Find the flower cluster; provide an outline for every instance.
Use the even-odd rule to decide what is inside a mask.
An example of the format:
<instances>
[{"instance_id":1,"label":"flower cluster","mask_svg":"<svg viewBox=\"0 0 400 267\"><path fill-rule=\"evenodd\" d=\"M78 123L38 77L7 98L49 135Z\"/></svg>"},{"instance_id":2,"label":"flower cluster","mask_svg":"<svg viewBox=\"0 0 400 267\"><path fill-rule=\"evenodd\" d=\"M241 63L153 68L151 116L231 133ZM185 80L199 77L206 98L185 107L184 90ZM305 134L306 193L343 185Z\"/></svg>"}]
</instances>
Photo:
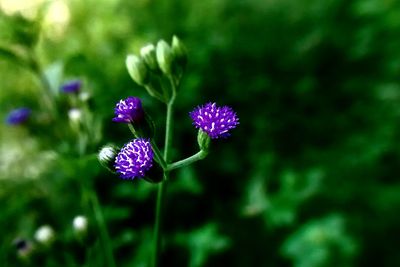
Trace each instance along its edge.
<instances>
[{"instance_id":1,"label":"flower cluster","mask_svg":"<svg viewBox=\"0 0 400 267\"><path fill-rule=\"evenodd\" d=\"M23 107L22 108L18 108L11 111L8 115L6 119L6 123L10 125L18 125L23 123L28 120L29 116L30 118L31 111L29 108Z\"/></svg>"},{"instance_id":2,"label":"flower cluster","mask_svg":"<svg viewBox=\"0 0 400 267\"><path fill-rule=\"evenodd\" d=\"M153 152L152 147L148 139L138 138L126 144L121 150L118 154L115 160L115 168L117 173L119 173L120 177L126 179L133 179L136 177L144 177L146 172L153 166Z\"/></svg>"},{"instance_id":3,"label":"flower cluster","mask_svg":"<svg viewBox=\"0 0 400 267\"><path fill-rule=\"evenodd\" d=\"M131 96L121 100L115 105L113 121L127 124L135 137L137 138L128 143L117 153L114 148L102 149L99 155L100 162L113 172L117 172L122 179L130 179L141 177L154 182L155 168L148 172L153 166L153 157L165 173L205 158L209 152L210 140L228 137L232 129L236 128L239 123L239 119L233 109L227 106L218 107L216 103L210 102L196 108L189 114L195 127L199 129L197 139L199 147L199 152L185 159L171 163L167 153L160 155L160 151L153 140L155 126L149 115L143 111L141 99ZM184 44L174 35L170 44L163 40L159 40L156 45L148 44L141 48L139 55L129 54L125 61L128 72L132 79L139 85L144 87L149 95L168 105L167 111L166 134L170 138L172 120L171 115L171 108L179 91L179 86L187 61L187 51ZM169 151L170 141L166 137L165 151Z\"/></svg>"},{"instance_id":4,"label":"flower cluster","mask_svg":"<svg viewBox=\"0 0 400 267\"><path fill-rule=\"evenodd\" d=\"M220 107L217 106L216 103L209 102L203 106L199 106L189 113L195 127L200 129L205 132L213 139L230 136L229 130L234 129L239 123L239 119L236 114L231 108L226 106Z\"/></svg>"},{"instance_id":5,"label":"flower cluster","mask_svg":"<svg viewBox=\"0 0 400 267\"><path fill-rule=\"evenodd\" d=\"M144 110L143 112L142 104L140 98L130 96L128 98L121 100L117 104L115 108L115 116L112 120L116 122L126 123L135 122L135 123L139 122L143 119L144 115Z\"/></svg>"}]
</instances>

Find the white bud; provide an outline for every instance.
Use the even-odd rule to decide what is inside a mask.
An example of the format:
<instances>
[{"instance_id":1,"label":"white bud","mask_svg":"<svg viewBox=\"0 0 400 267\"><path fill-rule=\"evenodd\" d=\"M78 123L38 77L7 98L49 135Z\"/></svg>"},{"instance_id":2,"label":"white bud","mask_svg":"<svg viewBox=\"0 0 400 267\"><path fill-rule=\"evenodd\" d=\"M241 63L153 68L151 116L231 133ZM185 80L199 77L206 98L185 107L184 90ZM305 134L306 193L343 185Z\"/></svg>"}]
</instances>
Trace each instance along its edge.
<instances>
[{"instance_id":1,"label":"white bud","mask_svg":"<svg viewBox=\"0 0 400 267\"><path fill-rule=\"evenodd\" d=\"M77 216L73 219L73 226L74 230L78 233L82 233L86 232L88 225L88 221L86 217L81 215Z\"/></svg>"},{"instance_id":2,"label":"white bud","mask_svg":"<svg viewBox=\"0 0 400 267\"><path fill-rule=\"evenodd\" d=\"M90 99L91 96L89 92L81 92L79 95L79 99L83 102L85 102Z\"/></svg>"},{"instance_id":3,"label":"white bud","mask_svg":"<svg viewBox=\"0 0 400 267\"><path fill-rule=\"evenodd\" d=\"M72 122L76 123L81 121L82 117L82 111L80 109L76 108L73 108L68 111L68 116L71 122Z\"/></svg>"},{"instance_id":4,"label":"white bud","mask_svg":"<svg viewBox=\"0 0 400 267\"><path fill-rule=\"evenodd\" d=\"M100 150L98 154L98 159L102 166L103 166L112 172L115 172L114 167L115 158L117 154L118 150L118 148L112 145L104 145Z\"/></svg>"},{"instance_id":5,"label":"white bud","mask_svg":"<svg viewBox=\"0 0 400 267\"><path fill-rule=\"evenodd\" d=\"M98 157L99 161L102 161L107 162L111 160L115 160L114 159L116 155L116 152L114 147L110 146L103 146L99 152Z\"/></svg>"},{"instance_id":6,"label":"white bud","mask_svg":"<svg viewBox=\"0 0 400 267\"><path fill-rule=\"evenodd\" d=\"M38 242L44 245L49 245L53 242L55 238L55 234L53 229L48 225L44 225L37 229L34 236L37 242Z\"/></svg>"}]
</instances>

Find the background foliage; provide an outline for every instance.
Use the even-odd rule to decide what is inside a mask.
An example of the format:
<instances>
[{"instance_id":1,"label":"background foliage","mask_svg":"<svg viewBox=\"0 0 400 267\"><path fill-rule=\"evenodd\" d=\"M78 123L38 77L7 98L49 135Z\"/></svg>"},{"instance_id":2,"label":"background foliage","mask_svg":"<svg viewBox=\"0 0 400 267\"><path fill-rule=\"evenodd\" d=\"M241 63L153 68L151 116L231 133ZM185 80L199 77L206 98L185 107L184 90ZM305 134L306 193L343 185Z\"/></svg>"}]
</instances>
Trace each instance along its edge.
<instances>
[{"instance_id":1,"label":"background foliage","mask_svg":"<svg viewBox=\"0 0 400 267\"><path fill-rule=\"evenodd\" d=\"M124 63L127 53L137 53L142 45L177 34L189 49L189 64L177 101L173 158L177 160L196 152L196 133L187 114L194 106L210 101L233 106L242 122L231 138L213 143L212 153L203 161L175 172L168 194L163 261L165 266L374 266L400 266L400 256L397 252L399 228L400 184L396 175L399 164L400 41L398 34L400 23L400 5L398 1L358 0L353 1L279 0L220 1L137 0L80 1L76 0L20 3L17 13L10 9L10 1L3 1L0 23L1 72L0 115L3 119L11 109L25 105L33 109L33 118L27 126L0 125L0 233L2 237L0 257L3 266L33 265L46 266L106 266L98 236L95 216L88 205L82 183L94 187L106 220L118 266L148 266L154 216L155 187L141 180L123 181L101 169L95 157L100 145L110 142L121 145L131 137L126 128L111 121L115 102L130 95L139 96L159 127L163 129L164 109L129 78ZM63 82L73 78L83 79L85 89L92 97L89 102L92 135L83 139L70 127L67 114L70 101L57 90ZM43 251L30 264L17 259L12 242L17 237L32 239L36 229L43 224L50 224L56 231L56 245ZM42 83L30 58L32 50L40 64L56 99L57 121L50 124ZM78 213L88 216L92 238L83 246L72 234L71 221Z\"/></svg>"}]
</instances>

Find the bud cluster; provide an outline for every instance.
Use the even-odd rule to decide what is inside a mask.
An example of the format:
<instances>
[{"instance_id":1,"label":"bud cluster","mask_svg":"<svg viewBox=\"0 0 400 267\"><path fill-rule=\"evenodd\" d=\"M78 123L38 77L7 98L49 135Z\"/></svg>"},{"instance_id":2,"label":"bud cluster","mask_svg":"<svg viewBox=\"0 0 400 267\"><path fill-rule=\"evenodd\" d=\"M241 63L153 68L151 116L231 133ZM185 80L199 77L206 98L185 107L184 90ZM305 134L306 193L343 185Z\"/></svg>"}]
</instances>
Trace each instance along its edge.
<instances>
[{"instance_id":1,"label":"bud cluster","mask_svg":"<svg viewBox=\"0 0 400 267\"><path fill-rule=\"evenodd\" d=\"M162 79L166 78L176 80L180 80L187 62L187 51L185 47L178 37L173 36L171 44L170 44L163 40L159 40L156 45L148 44L142 47L139 55L129 54L126 58L126 65L128 72L131 77L137 84L145 87L149 94L163 102L168 102L171 93L165 91L162 87Z\"/></svg>"}]
</instances>

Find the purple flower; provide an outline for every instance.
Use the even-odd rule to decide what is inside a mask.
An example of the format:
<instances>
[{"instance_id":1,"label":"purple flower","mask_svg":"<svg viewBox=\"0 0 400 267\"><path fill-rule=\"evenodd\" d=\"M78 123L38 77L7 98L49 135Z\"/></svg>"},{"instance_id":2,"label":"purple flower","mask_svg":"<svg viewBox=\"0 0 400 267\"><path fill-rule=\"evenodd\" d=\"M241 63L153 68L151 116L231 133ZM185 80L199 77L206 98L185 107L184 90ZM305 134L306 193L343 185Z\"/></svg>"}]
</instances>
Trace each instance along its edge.
<instances>
[{"instance_id":1,"label":"purple flower","mask_svg":"<svg viewBox=\"0 0 400 267\"><path fill-rule=\"evenodd\" d=\"M10 125L18 125L24 123L29 117L31 113L31 111L29 108L23 107L22 108L18 108L11 111L8 115L6 119L6 123Z\"/></svg>"},{"instance_id":2,"label":"purple flower","mask_svg":"<svg viewBox=\"0 0 400 267\"><path fill-rule=\"evenodd\" d=\"M209 102L203 106L198 106L191 112L189 114L193 121L193 125L198 128L207 133L212 139L216 139L222 137L229 137L229 130L234 129L239 123L239 119L236 114L231 108L227 106L219 107L214 103Z\"/></svg>"},{"instance_id":3,"label":"purple flower","mask_svg":"<svg viewBox=\"0 0 400 267\"><path fill-rule=\"evenodd\" d=\"M115 162L115 168L117 173L119 173L120 177L124 179L132 179L136 177L144 177L146 172L152 167L153 163L153 151L149 139L137 138L139 139L135 139L124 146L120 151L116 157Z\"/></svg>"},{"instance_id":4,"label":"purple flower","mask_svg":"<svg viewBox=\"0 0 400 267\"><path fill-rule=\"evenodd\" d=\"M143 119L144 115L144 110L143 112L142 104L140 98L134 97L128 97L127 99L121 100L117 104L115 108L115 116L112 121L125 123L134 122L139 122Z\"/></svg>"},{"instance_id":5,"label":"purple flower","mask_svg":"<svg viewBox=\"0 0 400 267\"><path fill-rule=\"evenodd\" d=\"M82 82L79 80L72 80L65 83L61 86L61 91L65 93L77 93L79 92L82 85Z\"/></svg>"},{"instance_id":6,"label":"purple flower","mask_svg":"<svg viewBox=\"0 0 400 267\"><path fill-rule=\"evenodd\" d=\"M18 256L24 258L24 257L28 257L33 250L33 245L31 241L24 239L20 238L16 238L13 242L14 247L15 246L17 253Z\"/></svg>"}]
</instances>

